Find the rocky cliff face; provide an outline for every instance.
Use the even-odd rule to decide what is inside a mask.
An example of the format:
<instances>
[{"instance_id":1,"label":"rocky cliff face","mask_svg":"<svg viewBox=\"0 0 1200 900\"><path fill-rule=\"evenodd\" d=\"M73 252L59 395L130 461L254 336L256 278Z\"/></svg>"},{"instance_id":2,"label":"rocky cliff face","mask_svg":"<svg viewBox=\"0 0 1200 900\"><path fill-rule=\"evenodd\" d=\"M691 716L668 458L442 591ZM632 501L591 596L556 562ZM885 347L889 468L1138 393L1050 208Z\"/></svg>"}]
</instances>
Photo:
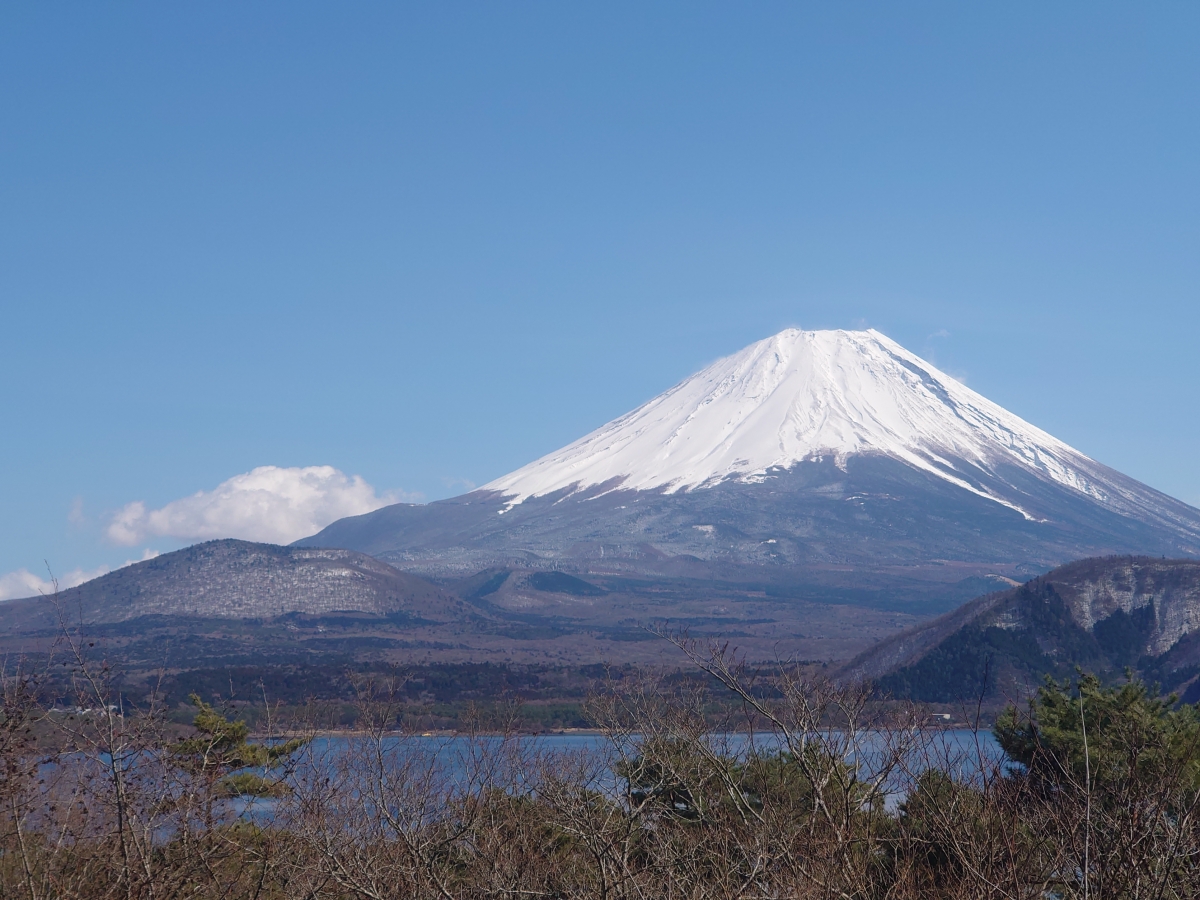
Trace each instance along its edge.
<instances>
[{"instance_id":1,"label":"rocky cliff face","mask_svg":"<svg viewBox=\"0 0 1200 900\"><path fill-rule=\"evenodd\" d=\"M889 692L930 700L951 700L971 692L987 694L1010 692L1036 683L1041 674L1068 675L1075 666L1115 676L1129 666L1168 689L1200 694L1200 561L1156 559L1145 557L1110 557L1069 563L1014 589L984 596L940 618L887 639L854 659L841 673L847 678L873 678Z\"/></svg>"},{"instance_id":2,"label":"rocky cliff face","mask_svg":"<svg viewBox=\"0 0 1200 900\"><path fill-rule=\"evenodd\" d=\"M1076 623L1088 632L1120 611L1130 616L1139 610L1153 614L1146 617L1152 622L1140 651L1155 656L1163 655L1184 637L1200 628L1200 562L1156 560L1142 558L1117 561L1098 567L1082 563L1063 567L1053 580Z\"/></svg>"}]
</instances>

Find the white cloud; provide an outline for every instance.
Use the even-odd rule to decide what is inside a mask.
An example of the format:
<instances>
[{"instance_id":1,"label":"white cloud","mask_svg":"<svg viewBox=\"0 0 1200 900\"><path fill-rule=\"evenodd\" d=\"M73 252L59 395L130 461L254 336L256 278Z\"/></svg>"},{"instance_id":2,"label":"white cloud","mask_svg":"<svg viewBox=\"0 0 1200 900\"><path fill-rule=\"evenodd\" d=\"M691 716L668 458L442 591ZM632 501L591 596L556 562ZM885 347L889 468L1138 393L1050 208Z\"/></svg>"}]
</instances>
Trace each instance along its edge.
<instances>
[{"instance_id":1,"label":"white cloud","mask_svg":"<svg viewBox=\"0 0 1200 900\"><path fill-rule=\"evenodd\" d=\"M0 601L35 596L39 594L51 595L54 591L55 584L48 571L46 578L42 578L26 569L22 568L0 576ZM110 566L101 566L91 571L77 568L57 577L57 586L59 590L65 590L79 585L113 571ZM140 559L129 559L116 568L121 568L157 557L160 552L145 548Z\"/></svg>"},{"instance_id":2,"label":"white cloud","mask_svg":"<svg viewBox=\"0 0 1200 900\"><path fill-rule=\"evenodd\" d=\"M26 569L22 568L0 576L0 601L53 593L54 585L49 577L43 579ZM91 571L76 569L66 573L58 578L58 588L63 589L71 588L111 571L108 566L103 566Z\"/></svg>"},{"instance_id":3,"label":"white cloud","mask_svg":"<svg viewBox=\"0 0 1200 900\"><path fill-rule=\"evenodd\" d=\"M374 488L359 476L348 476L331 466L291 467L262 466L227 480L209 492L203 491L169 503L158 509L147 509L142 500L129 503L114 515L106 531L109 538L120 545L132 545L157 537L191 540L234 538L283 544L313 534L339 518L366 513L406 498L395 494L377 495Z\"/></svg>"}]
</instances>

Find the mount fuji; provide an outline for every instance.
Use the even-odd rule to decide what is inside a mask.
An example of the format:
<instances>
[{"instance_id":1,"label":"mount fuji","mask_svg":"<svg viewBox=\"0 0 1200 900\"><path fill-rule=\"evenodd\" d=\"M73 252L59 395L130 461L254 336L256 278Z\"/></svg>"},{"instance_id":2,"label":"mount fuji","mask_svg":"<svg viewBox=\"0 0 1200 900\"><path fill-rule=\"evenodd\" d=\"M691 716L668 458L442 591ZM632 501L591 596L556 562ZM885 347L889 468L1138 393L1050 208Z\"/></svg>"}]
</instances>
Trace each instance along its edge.
<instances>
[{"instance_id":1,"label":"mount fuji","mask_svg":"<svg viewBox=\"0 0 1200 900\"><path fill-rule=\"evenodd\" d=\"M1014 468L1049 483L1071 489L1115 511L1189 529L1195 538L1197 510L1181 511L1161 495L1106 468L959 383L878 332L827 331L811 332L789 329L714 364L637 409L563 449L483 486L515 503L568 488L575 491L601 484L623 489L677 491L711 487L729 480L758 482L801 463L831 458L843 472L851 455L872 454L888 457L1019 512L1028 520L1040 520L1038 498L1004 476Z\"/></svg>"},{"instance_id":2,"label":"mount fuji","mask_svg":"<svg viewBox=\"0 0 1200 900\"><path fill-rule=\"evenodd\" d=\"M1200 511L1104 466L980 395L876 331L807 331L789 329L721 359L640 407L553 453L460 497L422 505L400 504L334 523L300 545L352 549L378 557L399 568L440 579L468 578L482 571L529 572L550 568L605 583L610 590L692 590L716 597L802 599L901 609L950 606L1000 582L1011 583L1075 558L1118 553L1200 557ZM538 593L510 587L512 604L537 604Z\"/></svg>"}]
</instances>

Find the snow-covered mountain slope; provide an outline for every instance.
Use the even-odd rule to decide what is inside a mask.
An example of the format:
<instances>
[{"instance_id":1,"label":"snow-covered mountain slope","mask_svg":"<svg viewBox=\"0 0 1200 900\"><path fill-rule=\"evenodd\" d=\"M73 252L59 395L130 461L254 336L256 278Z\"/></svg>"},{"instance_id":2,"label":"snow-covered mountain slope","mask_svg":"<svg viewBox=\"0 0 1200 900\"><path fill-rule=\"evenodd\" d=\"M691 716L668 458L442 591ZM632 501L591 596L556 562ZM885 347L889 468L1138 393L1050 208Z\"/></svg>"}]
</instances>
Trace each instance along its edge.
<instances>
[{"instance_id":1,"label":"snow-covered mountain slope","mask_svg":"<svg viewBox=\"0 0 1200 900\"><path fill-rule=\"evenodd\" d=\"M578 491L601 484L614 489L680 491L708 487L730 480L753 482L802 462L832 458L840 468L855 454L885 455L1016 511L1032 522L1046 515L1029 491L1029 477L1068 488L1116 512L1178 526L1181 516L1162 507L1163 496L1103 466L970 389L876 331L807 331L789 329L718 361L635 410L567 446L482 487L505 495L511 505L568 488Z\"/></svg>"}]
</instances>

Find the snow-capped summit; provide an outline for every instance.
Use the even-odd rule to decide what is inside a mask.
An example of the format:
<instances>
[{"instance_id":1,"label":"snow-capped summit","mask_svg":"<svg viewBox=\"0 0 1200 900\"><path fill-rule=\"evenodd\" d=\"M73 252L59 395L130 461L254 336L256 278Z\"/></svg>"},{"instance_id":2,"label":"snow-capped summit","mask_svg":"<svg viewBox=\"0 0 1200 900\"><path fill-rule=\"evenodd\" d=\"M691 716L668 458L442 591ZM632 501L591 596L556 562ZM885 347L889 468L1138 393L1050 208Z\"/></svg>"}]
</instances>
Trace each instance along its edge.
<instances>
[{"instance_id":1,"label":"snow-capped summit","mask_svg":"<svg viewBox=\"0 0 1200 900\"><path fill-rule=\"evenodd\" d=\"M716 362L647 403L573 443L483 487L510 496L512 504L569 487L580 489L609 482L624 489L679 491L714 485L727 480L759 480L771 471L830 456L841 465L853 454L884 454L1033 517L1012 497L990 489L979 472L993 474L1006 463L1104 501L1113 492L1096 478L1096 462L976 393L877 331L807 331L788 329Z\"/></svg>"}]
</instances>

